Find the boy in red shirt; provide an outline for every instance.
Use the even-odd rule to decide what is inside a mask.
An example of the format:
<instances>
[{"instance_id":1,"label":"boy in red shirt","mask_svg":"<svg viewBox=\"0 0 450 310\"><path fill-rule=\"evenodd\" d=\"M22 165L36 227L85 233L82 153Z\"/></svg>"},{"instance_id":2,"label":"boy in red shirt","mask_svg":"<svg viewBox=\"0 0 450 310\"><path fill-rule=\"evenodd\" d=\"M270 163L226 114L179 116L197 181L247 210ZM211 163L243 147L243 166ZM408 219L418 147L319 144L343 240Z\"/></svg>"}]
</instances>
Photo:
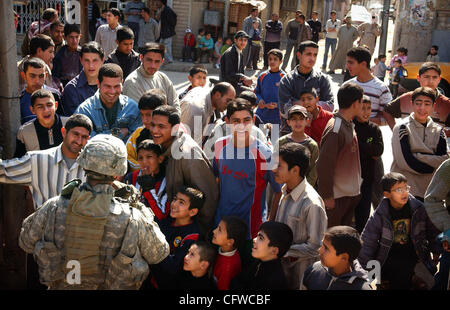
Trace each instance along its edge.
<instances>
[{"instance_id":1,"label":"boy in red shirt","mask_svg":"<svg viewBox=\"0 0 450 310\"><path fill-rule=\"evenodd\" d=\"M180 60L186 62L191 62L193 61L192 52L195 47L196 43L195 35L192 32L188 27L185 32L183 49L182 52L182 57L184 57Z\"/></svg>"},{"instance_id":2,"label":"boy in red shirt","mask_svg":"<svg viewBox=\"0 0 450 310\"><path fill-rule=\"evenodd\" d=\"M217 286L219 290L228 290L231 280L241 272L241 259L238 248L246 239L248 227L244 221L238 217L234 216L224 216L221 220L216 228L213 232L213 236L212 243L219 246L218 253L214 267L214 276L217 282Z\"/></svg>"},{"instance_id":3,"label":"boy in red shirt","mask_svg":"<svg viewBox=\"0 0 450 310\"><path fill-rule=\"evenodd\" d=\"M320 148L320 144L323 132L328 122L334 115L330 112L325 110L320 106L318 104L319 98L315 89L311 88L309 89L304 89L300 94L299 101L294 103L304 106L311 115L311 121L309 125L305 128L305 133L316 141Z\"/></svg>"}]
</instances>

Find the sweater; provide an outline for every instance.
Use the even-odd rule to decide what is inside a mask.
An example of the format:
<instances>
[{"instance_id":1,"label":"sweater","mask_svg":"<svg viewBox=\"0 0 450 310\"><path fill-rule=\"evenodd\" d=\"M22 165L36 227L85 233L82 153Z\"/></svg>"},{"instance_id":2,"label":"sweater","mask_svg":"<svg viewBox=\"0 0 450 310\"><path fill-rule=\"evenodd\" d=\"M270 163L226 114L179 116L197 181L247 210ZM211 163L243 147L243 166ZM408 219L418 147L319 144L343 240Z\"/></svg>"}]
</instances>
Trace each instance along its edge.
<instances>
[{"instance_id":1,"label":"sweater","mask_svg":"<svg viewBox=\"0 0 450 310\"><path fill-rule=\"evenodd\" d=\"M120 66L123 72L123 79L125 80L131 72L132 72L138 68L141 64L140 57L139 53L138 53L133 50L127 55L121 52L117 49L109 55L105 62L106 63L114 63Z\"/></svg>"},{"instance_id":2,"label":"sweater","mask_svg":"<svg viewBox=\"0 0 450 310\"><path fill-rule=\"evenodd\" d=\"M319 112L316 118L311 120L310 125L305 127L305 133L316 141L319 147L320 147L321 139L322 139L322 135L326 127L329 120L333 117L333 113L330 112L324 109L320 106L316 106L319 110Z\"/></svg>"},{"instance_id":3,"label":"sweater","mask_svg":"<svg viewBox=\"0 0 450 310\"><path fill-rule=\"evenodd\" d=\"M214 276L216 280L218 289L221 290L228 290L230 285L231 280L237 276L241 271L241 259L238 251L236 248L234 251L223 253L219 247L219 250L214 267Z\"/></svg>"},{"instance_id":4,"label":"sweater","mask_svg":"<svg viewBox=\"0 0 450 310\"><path fill-rule=\"evenodd\" d=\"M396 124L393 130L392 142L393 160L391 171L401 173L408 179L408 183L411 187L410 193L415 196L424 197L426 189L432 178L435 169L439 167L441 163L449 157L445 134L441 126L437 125L429 116L426 126L420 123L415 120L412 113L409 117Z\"/></svg>"},{"instance_id":5,"label":"sweater","mask_svg":"<svg viewBox=\"0 0 450 310\"><path fill-rule=\"evenodd\" d=\"M280 80L285 76L285 72L281 70L277 72L271 72L270 70L266 70L259 75L257 81L257 85L254 91L257 97L258 104L260 100L264 100L265 103L268 104L273 102L278 103L278 89L280 84ZM280 113L279 106L275 109L270 109L266 108L262 109L258 108L256 113L261 119L265 123L280 124Z\"/></svg>"},{"instance_id":6,"label":"sweater","mask_svg":"<svg viewBox=\"0 0 450 310\"><path fill-rule=\"evenodd\" d=\"M174 86L171 80L167 76L167 75L160 71L158 71L153 75L148 75L142 65L131 73L125 80L123 87L123 94L128 96L137 102L139 102L139 100L144 93L151 89L158 88L164 91L167 97L167 103L172 106L176 108L180 111L178 96Z\"/></svg>"},{"instance_id":7,"label":"sweater","mask_svg":"<svg viewBox=\"0 0 450 310\"><path fill-rule=\"evenodd\" d=\"M343 197L354 197L360 194L360 188L362 183L359 151L357 138L353 123L347 121L337 112L329 121L322 137L320 152L316 163L318 176L318 191L321 197L325 200L331 198L337 199Z\"/></svg>"},{"instance_id":8,"label":"sweater","mask_svg":"<svg viewBox=\"0 0 450 310\"><path fill-rule=\"evenodd\" d=\"M251 264L248 268L231 281L230 289L253 290L284 290L288 289L287 281L279 258L272 260L263 262L259 260L257 260Z\"/></svg>"},{"instance_id":9,"label":"sweater","mask_svg":"<svg viewBox=\"0 0 450 310\"><path fill-rule=\"evenodd\" d=\"M337 276L328 268L322 265L320 261L313 264L304 272L303 285L309 290L372 290L368 276L368 272L362 268L357 260L355 260L352 265L352 271L348 273Z\"/></svg>"}]
</instances>

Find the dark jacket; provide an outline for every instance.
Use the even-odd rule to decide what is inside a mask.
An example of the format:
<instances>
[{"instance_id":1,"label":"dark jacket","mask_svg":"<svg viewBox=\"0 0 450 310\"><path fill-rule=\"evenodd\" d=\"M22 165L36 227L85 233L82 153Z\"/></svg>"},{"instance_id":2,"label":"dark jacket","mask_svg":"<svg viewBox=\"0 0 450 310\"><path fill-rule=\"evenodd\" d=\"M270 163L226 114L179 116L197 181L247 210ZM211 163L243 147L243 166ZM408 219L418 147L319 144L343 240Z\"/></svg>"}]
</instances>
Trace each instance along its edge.
<instances>
[{"instance_id":1,"label":"dark jacket","mask_svg":"<svg viewBox=\"0 0 450 310\"><path fill-rule=\"evenodd\" d=\"M380 262L381 266L385 263L393 242L393 226L391 216L389 212L389 200L385 197L369 219L362 233L361 237L363 244L358 259L362 266L366 266L368 261L372 260L376 260ZM409 200L412 215L411 220L411 235L410 237L417 255L420 260L433 275L436 271L436 267L431 259L430 252L439 253L440 251L439 245L436 240L436 237L440 232L431 222L422 203L410 195Z\"/></svg>"},{"instance_id":2,"label":"dark jacket","mask_svg":"<svg viewBox=\"0 0 450 310\"><path fill-rule=\"evenodd\" d=\"M160 39L164 39L169 38L175 35L176 34L175 29L175 27L177 23L177 15L171 8L166 5L161 13L160 20L161 26L160 35Z\"/></svg>"},{"instance_id":3,"label":"dark jacket","mask_svg":"<svg viewBox=\"0 0 450 310\"><path fill-rule=\"evenodd\" d=\"M245 63L244 62L242 52L239 56L238 50L237 52L237 47L233 44L230 48L226 50L220 59L220 81L228 82L235 87L237 86L242 77L244 77L244 67ZM238 57L241 57L241 60L238 68Z\"/></svg>"},{"instance_id":4,"label":"dark jacket","mask_svg":"<svg viewBox=\"0 0 450 310\"><path fill-rule=\"evenodd\" d=\"M248 269L242 272L231 281L230 286L231 289L239 289L262 290L287 290L288 288L287 280L282 267L280 259L276 259L264 262L257 260L248 267Z\"/></svg>"},{"instance_id":5,"label":"dark jacket","mask_svg":"<svg viewBox=\"0 0 450 310\"><path fill-rule=\"evenodd\" d=\"M123 74L123 80L125 81L129 74L135 70L141 65L140 56L136 51L132 50L130 54L126 55L122 53L116 49L116 50L109 55L104 64L109 63L113 63L118 65L122 68Z\"/></svg>"},{"instance_id":6,"label":"dark jacket","mask_svg":"<svg viewBox=\"0 0 450 310\"><path fill-rule=\"evenodd\" d=\"M368 272L362 268L358 261L354 259L351 272L337 276L331 272L327 267L323 266L320 261L316 262L307 268L304 274L302 285L306 287L309 290L371 290L370 281L368 277Z\"/></svg>"},{"instance_id":7,"label":"dark jacket","mask_svg":"<svg viewBox=\"0 0 450 310\"><path fill-rule=\"evenodd\" d=\"M383 153L384 147L382 135L381 131L376 123L370 122L361 123L355 119L354 121L356 134L357 134L359 151L360 155L361 169L361 175L364 180L368 181L373 180L375 165L376 160L372 157L380 157Z\"/></svg>"}]
</instances>

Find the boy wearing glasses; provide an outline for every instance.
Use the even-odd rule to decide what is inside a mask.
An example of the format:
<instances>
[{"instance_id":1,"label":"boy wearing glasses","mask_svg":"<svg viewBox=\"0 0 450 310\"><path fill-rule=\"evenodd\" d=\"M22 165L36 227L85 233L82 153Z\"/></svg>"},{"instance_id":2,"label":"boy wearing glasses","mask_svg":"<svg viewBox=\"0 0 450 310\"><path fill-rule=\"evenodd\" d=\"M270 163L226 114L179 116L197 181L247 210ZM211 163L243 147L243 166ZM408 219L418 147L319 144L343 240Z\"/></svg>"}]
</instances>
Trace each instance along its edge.
<instances>
[{"instance_id":1,"label":"boy wearing glasses","mask_svg":"<svg viewBox=\"0 0 450 310\"><path fill-rule=\"evenodd\" d=\"M411 188L406 177L399 173L391 172L382 177L382 185L384 198L378 207L368 220L361 237L363 245L358 259L363 267L367 269L367 263L372 260L377 260L381 266L381 285L379 289L406 289L417 288L426 289L425 278L430 278L437 270L436 265L440 250L436 240L439 231L431 222L422 203L409 194ZM430 254L433 253L433 260ZM419 269L423 272L418 273Z\"/></svg>"},{"instance_id":2,"label":"boy wearing glasses","mask_svg":"<svg viewBox=\"0 0 450 310\"><path fill-rule=\"evenodd\" d=\"M422 202L428 185L435 171L448 157L446 138L443 128L432 120L430 116L435 105L436 97L436 92L430 88L426 87L419 87L413 91L412 98L412 103L413 111L408 118L404 119L394 127L392 139L393 163L390 171L402 173L408 178L411 189L410 193Z\"/></svg>"}]
</instances>

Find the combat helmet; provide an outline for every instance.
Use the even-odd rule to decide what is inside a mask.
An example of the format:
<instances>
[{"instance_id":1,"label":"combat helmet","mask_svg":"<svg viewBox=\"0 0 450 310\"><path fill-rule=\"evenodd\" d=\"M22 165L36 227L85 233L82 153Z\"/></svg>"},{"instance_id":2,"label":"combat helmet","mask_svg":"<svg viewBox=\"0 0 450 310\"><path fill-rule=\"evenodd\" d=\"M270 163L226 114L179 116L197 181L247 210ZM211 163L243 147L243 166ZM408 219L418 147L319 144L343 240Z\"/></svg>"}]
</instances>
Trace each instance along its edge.
<instances>
[{"instance_id":1,"label":"combat helmet","mask_svg":"<svg viewBox=\"0 0 450 310\"><path fill-rule=\"evenodd\" d=\"M78 156L77 162L82 168L88 172L92 172L95 174L113 177L114 176L124 176L127 170L127 152L124 143L118 138L111 135L99 134L89 140Z\"/></svg>"}]
</instances>

